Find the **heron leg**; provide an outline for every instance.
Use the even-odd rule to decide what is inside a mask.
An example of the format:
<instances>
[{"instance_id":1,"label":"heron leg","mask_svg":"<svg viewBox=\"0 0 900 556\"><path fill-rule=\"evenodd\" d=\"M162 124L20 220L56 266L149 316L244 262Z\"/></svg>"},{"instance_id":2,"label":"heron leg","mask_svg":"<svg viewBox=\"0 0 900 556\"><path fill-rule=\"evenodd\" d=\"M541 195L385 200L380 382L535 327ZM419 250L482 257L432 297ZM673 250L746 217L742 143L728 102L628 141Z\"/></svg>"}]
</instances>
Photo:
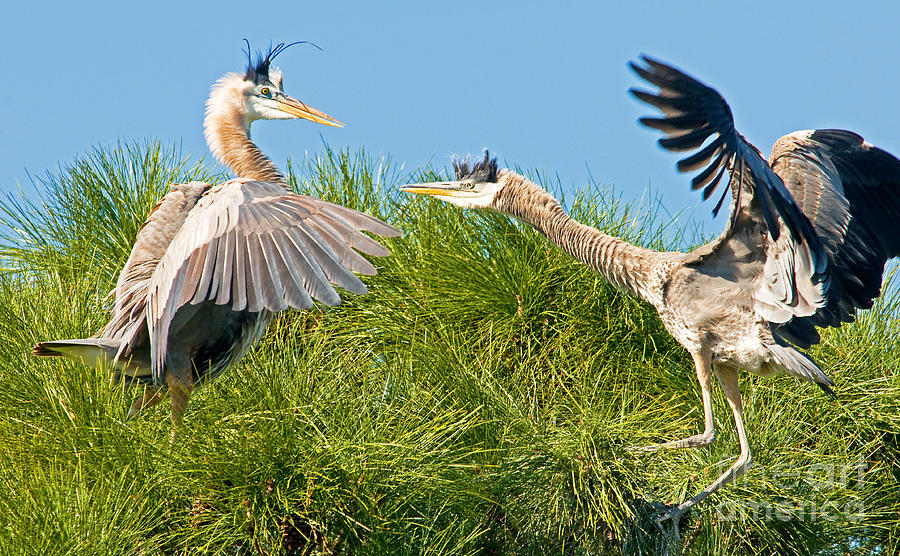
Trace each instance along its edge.
<instances>
[{"instance_id":1,"label":"heron leg","mask_svg":"<svg viewBox=\"0 0 900 556\"><path fill-rule=\"evenodd\" d=\"M704 432L682 439L642 447L634 448L634 452L654 452L661 449L678 448L690 448L707 446L715 440L715 432L711 398L711 384L712 380L711 363L711 356L708 350L691 354L694 360L698 380L700 385L704 411L704 421L705 425Z\"/></svg>"},{"instance_id":2,"label":"heron leg","mask_svg":"<svg viewBox=\"0 0 900 556\"><path fill-rule=\"evenodd\" d=\"M183 416L187 406L188 400L193 389L193 375L189 372L184 374L184 376L180 376L171 369L167 369L166 378L170 393L171 405L171 417L173 425L173 439L174 437L174 430L181 426L183 422Z\"/></svg>"},{"instance_id":3,"label":"heron leg","mask_svg":"<svg viewBox=\"0 0 900 556\"><path fill-rule=\"evenodd\" d=\"M719 489L745 473L752 464L752 456L743 420L741 399L738 381L738 371L736 367L717 365L714 370L733 413L740 444L740 455L733 465L711 484L698 494L661 516L658 520L672 519L676 524L681 515Z\"/></svg>"},{"instance_id":4,"label":"heron leg","mask_svg":"<svg viewBox=\"0 0 900 556\"><path fill-rule=\"evenodd\" d=\"M151 386L145 386L142 394L133 404L130 408L126 416L126 420L129 420L135 416L143 410L151 408L160 402L163 397L163 393L159 390Z\"/></svg>"}]
</instances>

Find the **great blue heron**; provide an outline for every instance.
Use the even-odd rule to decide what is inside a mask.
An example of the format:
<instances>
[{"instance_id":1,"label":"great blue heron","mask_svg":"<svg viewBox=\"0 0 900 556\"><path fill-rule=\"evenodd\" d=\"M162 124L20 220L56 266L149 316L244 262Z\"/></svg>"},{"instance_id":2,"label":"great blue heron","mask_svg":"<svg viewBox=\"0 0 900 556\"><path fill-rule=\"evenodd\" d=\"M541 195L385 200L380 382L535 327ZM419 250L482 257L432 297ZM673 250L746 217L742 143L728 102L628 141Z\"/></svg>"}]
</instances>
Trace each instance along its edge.
<instances>
[{"instance_id":1,"label":"great blue heron","mask_svg":"<svg viewBox=\"0 0 900 556\"><path fill-rule=\"evenodd\" d=\"M131 407L128 417L161 401L163 387L169 387L173 425L180 425L193 386L217 375L239 359L259 339L276 312L289 308L308 309L315 301L336 306L341 300L332 283L359 295L368 289L353 272L374 276L376 268L353 249L369 255L388 256L389 251L359 230L395 237L401 232L371 216L311 197L293 194L286 189L283 175L249 138L250 123L259 119L304 119L336 127L343 123L282 92L282 72L271 63L287 46L281 43L248 64L245 74L227 73L212 88L206 108L205 135L212 153L239 177L214 186L200 182L176 184L151 211L137 235L132 251L117 281L111 320L93 338L44 342L34 346L34 356L69 356L98 366L104 360L112 363L120 376L146 385L142 396Z\"/></svg>"},{"instance_id":2,"label":"great blue heron","mask_svg":"<svg viewBox=\"0 0 900 556\"><path fill-rule=\"evenodd\" d=\"M632 245L573 220L550 194L514 171L502 170L487 156L478 164L455 163L455 181L405 185L403 191L431 195L461 207L488 209L514 216L532 225L559 247L597 272L611 284L654 305L668 332L692 355L704 405L704 432L684 439L646 447L639 450L706 446L716 439L710 392L714 372L732 409L740 444L738 461L703 491L659 517L677 521L681 514L742 473L751 465L751 452L743 421L737 371L741 369L764 376L783 372L815 383L830 393L832 382L811 358L794 347L807 347L820 340L815 326L835 326L853 320L856 308L869 308L879 293L885 261L900 254L900 161L851 132L836 130L802 131L783 137L775 144L769 163L734 129L730 109L716 91L664 64L645 58L647 67L631 65L639 75L660 88L659 94L634 91L635 96L663 110L665 118L642 118L642 123L669 133L660 143L673 150L699 149L712 136L713 142L677 165L683 172L706 167L693 181L694 188L704 187L708 198L725 171L730 172L731 216L723 235L689 253L660 252Z\"/></svg>"}]
</instances>

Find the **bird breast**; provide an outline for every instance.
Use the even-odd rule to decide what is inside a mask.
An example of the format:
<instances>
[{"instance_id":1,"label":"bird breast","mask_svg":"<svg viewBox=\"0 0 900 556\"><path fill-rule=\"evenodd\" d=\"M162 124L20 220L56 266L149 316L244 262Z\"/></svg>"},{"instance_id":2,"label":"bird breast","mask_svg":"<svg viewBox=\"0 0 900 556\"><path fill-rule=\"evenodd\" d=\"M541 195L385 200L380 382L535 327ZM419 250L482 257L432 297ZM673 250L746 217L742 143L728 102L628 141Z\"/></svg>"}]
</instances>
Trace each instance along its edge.
<instances>
[{"instance_id":1,"label":"bird breast","mask_svg":"<svg viewBox=\"0 0 900 556\"><path fill-rule=\"evenodd\" d=\"M763 344L773 342L768 324L754 311L751 295L727 278L710 274L684 266L674 269L670 280L663 285L663 301L658 309L662 322L671 335L692 354L707 350L711 353L713 361L728 362L751 371L759 370L772 356Z\"/></svg>"}]
</instances>

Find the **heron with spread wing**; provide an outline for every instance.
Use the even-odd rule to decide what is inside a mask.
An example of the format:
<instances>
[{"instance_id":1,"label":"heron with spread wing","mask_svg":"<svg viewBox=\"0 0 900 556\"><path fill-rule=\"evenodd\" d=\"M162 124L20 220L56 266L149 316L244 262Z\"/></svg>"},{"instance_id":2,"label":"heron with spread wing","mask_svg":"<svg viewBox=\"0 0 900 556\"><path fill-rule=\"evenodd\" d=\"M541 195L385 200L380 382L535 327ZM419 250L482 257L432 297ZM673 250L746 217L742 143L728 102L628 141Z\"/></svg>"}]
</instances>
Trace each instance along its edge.
<instances>
[{"instance_id":1,"label":"heron with spread wing","mask_svg":"<svg viewBox=\"0 0 900 556\"><path fill-rule=\"evenodd\" d=\"M337 306L342 300L332 284L356 294L366 294L367 287L353 272L374 276L376 269L362 254L387 257L389 251L361 231L392 237L400 231L364 213L286 190L285 177L249 138L250 123L260 119L304 119L327 125L341 127L343 123L284 93L282 72L271 63L289 45L279 44L248 64L245 74L227 73L211 88L204 125L206 138L212 153L238 176L217 186L199 182L175 184L151 211L137 235L132 251L116 283L111 320L92 338L42 342L33 347L34 356L67 356L96 365L111 361L120 377L145 384L143 395L131 406L128 417L159 402L166 386L170 394L173 425L180 425L192 388L236 363L263 334L275 314L288 308L308 309L316 302Z\"/></svg>"},{"instance_id":2,"label":"heron with spread wing","mask_svg":"<svg viewBox=\"0 0 900 556\"><path fill-rule=\"evenodd\" d=\"M657 93L632 91L637 98L662 110L663 117L640 119L643 124L667 133L660 143L665 149L695 152L677 164L682 172L701 170L691 184L709 198L727 171L730 181L716 208L716 212L730 192L731 212L725 231L716 239L688 253L662 252L638 247L573 220L550 194L514 171L499 168L487 155L478 164L455 163L456 180L403 186L404 191L429 195L462 207L494 210L528 222L568 254L592 268L611 284L654 305L667 331L692 355L704 408L704 431L691 437L638 449L644 451L705 446L716 439L711 397L713 374L717 379L733 412L741 453L733 465L701 492L660 517L674 519L747 470L752 460L738 381L740 369L764 376L786 373L814 383L830 394L832 382L810 357L799 350L820 341L816 327L836 326L853 320L856 310L871 307L879 293L885 262L900 253L900 161L850 132L838 130L801 131L779 139L768 162L735 130L730 108L716 91L670 66L644 57L645 65L631 64L637 74L660 89Z\"/></svg>"}]
</instances>

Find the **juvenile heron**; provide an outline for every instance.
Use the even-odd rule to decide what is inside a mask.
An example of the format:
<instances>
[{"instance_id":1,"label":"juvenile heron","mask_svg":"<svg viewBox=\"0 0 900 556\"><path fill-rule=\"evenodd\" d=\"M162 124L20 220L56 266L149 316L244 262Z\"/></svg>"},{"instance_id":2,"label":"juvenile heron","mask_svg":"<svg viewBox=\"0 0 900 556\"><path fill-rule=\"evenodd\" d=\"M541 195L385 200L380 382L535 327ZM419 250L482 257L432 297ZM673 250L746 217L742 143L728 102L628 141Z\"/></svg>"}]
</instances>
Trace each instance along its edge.
<instances>
[{"instance_id":1,"label":"juvenile heron","mask_svg":"<svg viewBox=\"0 0 900 556\"><path fill-rule=\"evenodd\" d=\"M681 171L703 169L693 182L708 198L726 171L730 174L731 214L725 231L716 239L688 253L662 252L638 247L573 220L549 193L512 170L500 170L487 154L478 164L455 163L456 180L403 186L404 191L429 195L462 207L487 209L510 215L531 224L556 245L600 274L609 283L654 305L666 329L693 357L704 407L704 433L640 449L704 447L716 439L711 400L712 375L716 375L733 413L740 445L738 461L704 490L659 518L677 521L680 515L741 474L752 464L751 452L743 419L737 372L742 369L762 376L785 373L813 382L830 394L832 382L809 356L798 350L820 341L815 327L836 326L853 320L856 309L870 307L879 294L885 262L900 253L900 161L847 130L799 131L778 140L768 163L734 128L730 108L717 92L674 68L644 57L646 67L631 65L638 75L660 88L658 95L634 90L636 97L663 110L665 118L641 118L642 123L668 133L659 143L671 150L700 150L677 164Z\"/></svg>"},{"instance_id":2,"label":"juvenile heron","mask_svg":"<svg viewBox=\"0 0 900 556\"><path fill-rule=\"evenodd\" d=\"M245 74L227 73L212 88L206 108L205 135L212 153L239 177L217 185L195 182L174 185L150 213L137 235L132 251L117 281L111 319L93 338L42 342L33 347L34 356L68 356L97 366L104 360L112 362L119 377L145 384L143 395L131 406L128 417L161 401L164 386L170 391L172 424L180 425L192 389L204 380L215 377L240 359L261 336L276 312L289 308L309 309L315 300L330 306L342 302L332 283L356 294L366 294L367 288L354 273L376 275L376 268L357 252L384 257L390 252L360 230L391 237L401 232L371 216L311 197L294 194L285 188L285 178L249 138L250 123L259 119L304 119L327 125L342 127L343 123L283 92L282 72L271 63L289 45L279 44L248 64Z\"/></svg>"}]
</instances>

